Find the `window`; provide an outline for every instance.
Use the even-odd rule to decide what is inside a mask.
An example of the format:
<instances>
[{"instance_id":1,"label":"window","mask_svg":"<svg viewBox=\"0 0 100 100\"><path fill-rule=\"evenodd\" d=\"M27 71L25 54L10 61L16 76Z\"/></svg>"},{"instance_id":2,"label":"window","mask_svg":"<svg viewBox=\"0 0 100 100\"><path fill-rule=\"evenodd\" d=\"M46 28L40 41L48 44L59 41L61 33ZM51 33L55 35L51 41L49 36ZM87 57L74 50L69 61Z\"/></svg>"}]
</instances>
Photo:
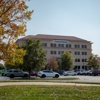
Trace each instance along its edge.
<instances>
[{"instance_id":1,"label":"window","mask_svg":"<svg viewBox=\"0 0 100 100\"><path fill-rule=\"evenodd\" d=\"M51 43L51 47L56 47L56 44Z\"/></svg>"},{"instance_id":2,"label":"window","mask_svg":"<svg viewBox=\"0 0 100 100\"><path fill-rule=\"evenodd\" d=\"M75 62L80 62L80 59L75 59Z\"/></svg>"},{"instance_id":3,"label":"window","mask_svg":"<svg viewBox=\"0 0 100 100\"><path fill-rule=\"evenodd\" d=\"M53 54L53 51L51 51L51 54Z\"/></svg>"},{"instance_id":4,"label":"window","mask_svg":"<svg viewBox=\"0 0 100 100\"><path fill-rule=\"evenodd\" d=\"M66 46L67 49L69 47L67 43Z\"/></svg>"},{"instance_id":5,"label":"window","mask_svg":"<svg viewBox=\"0 0 100 100\"><path fill-rule=\"evenodd\" d=\"M87 52L82 52L82 55L87 55Z\"/></svg>"},{"instance_id":6,"label":"window","mask_svg":"<svg viewBox=\"0 0 100 100\"><path fill-rule=\"evenodd\" d=\"M82 62L87 62L87 59L82 59Z\"/></svg>"},{"instance_id":7,"label":"window","mask_svg":"<svg viewBox=\"0 0 100 100\"><path fill-rule=\"evenodd\" d=\"M83 45L80 47L84 48L84 45Z\"/></svg>"},{"instance_id":8,"label":"window","mask_svg":"<svg viewBox=\"0 0 100 100\"><path fill-rule=\"evenodd\" d=\"M87 48L87 45L85 45L85 48Z\"/></svg>"},{"instance_id":9,"label":"window","mask_svg":"<svg viewBox=\"0 0 100 100\"><path fill-rule=\"evenodd\" d=\"M77 66L75 66L74 69L77 69Z\"/></svg>"},{"instance_id":10,"label":"window","mask_svg":"<svg viewBox=\"0 0 100 100\"><path fill-rule=\"evenodd\" d=\"M51 54L56 54L56 51L51 51Z\"/></svg>"},{"instance_id":11,"label":"window","mask_svg":"<svg viewBox=\"0 0 100 100\"><path fill-rule=\"evenodd\" d=\"M60 54L60 51L58 51L58 54Z\"/></svg>"},{"instance_id":12,"label":"window","mask_svg":"<svg viewBox=\"0 0 100 100\"><path fill-rule=\"evenodd\" d=\"M54 54L56 54L56 51L54 51Z\"/></svg>"},{"instance_id":13,"label":"window","mask_svg":"<svg viewBox=\"0 0 100 100\"><path fill-rule=\"evenodd\" d=\"M80 48L80 45L76 45L76 43L74 47L76 48Z\"/></svg>"},{"instance_id":14,"label":"window","mask_svg":"<svg viewBox=\"0 0 100 100\"><path fill-rule=\"evenodd\" d=\"M43 48L44 47L47 47L47 43L42 43Z\"/></svg>"},{"instance_id":15,"label":"window","mask_svg":"<svg viewBox=\"0 0 100 100\"><path fill-rule=\"evenodd\" d=\"M56 44L54 44L54 47L56 47Z\"/></svg>"},{"instance_id":16,"label":"window","mask_svg":"<svg viewBox=\"0 0 100 100\"><path fill-rule=\"evenodd\" d=\"M65 52L63 51L58 51L58 53L59 55Z\"/></svg>"},{"instance_id":17,"label":"window","mask_svg":"<svg viewBox=\"0 0 100 100\"><path fill-rule=\"evenodd\" d=\"M82 62L84 62L84 59L82 59Z\"/></svg>"},{"instance_id":18,"label":"window","mask_svg":"<svg viewBox=\"0 0 100 100\"><path fill-rule=\"evenodd\" d=\"M85 62L87 62L87 59L85 59Z\"/></svg>"},{"instance_id":19,"label":"window","mask_svg":"<svg viewBox=\"0 0 100 100\"><path fill-rule=\"evenodd\" d=\"M80 69L80 66L78 66L78 69Z\"/></svg>"},{"instance_id":20,"label":"window","mask_svg":"<svg viewBox=\"0 0 100 100\"><path fill-rule=\"evenodd\" d=\"M58 44L58 47L64 47L64 44Z\"/></svg>"},{"instance_id":21,"label":"window","mask_svg":"<svg viewBox=\"0 0 100 100\"><path fill-rule=\"evenodd\" d=\"M51 47L53 47L53 44L51 42Z\"/></svg>"},{"instance_id":22,"label":"window","mask_svg":"<svg viewBox=\"0 0 100 100\"><path fill-rule=\"evenodd\" d=\"M84 66L82 66L82 69L84 69Z\"/></svg>"},{"instance_id":23,"label":"window","mask_svg":"<svg viewBox=\"0 0 100 100\"><path fill-rule=\"evenodd\" d=\"M78 59L78 62L80 62L80 59Z\"/></svg>"},{"instance_id":24,"label":"window","mask_svg":"<svg viewBox=\"0 0 100 100\"><path fill-rule=\"evenodd\" d=\"M77 45L76 45L73 47L77 48Z\"/></svg>"},{"instance_id":25,"label":"window","mask_svg":"<svg viewBox=\"0 0 100 100\"><path fill-rule=\"evenodd\" d=\"M81 45L82 48L87 48L87 45Z\"/></svg>"},{"instance_id":26,"label":"window","mask_svg":"<svg viewBox=\"0 0 100 100\"><path fill-rule=\"evenodd\" d=\"M85 52L85 55L87 55L87 52Z\"/></svg>"},{"instance_id":27,"label":"window","mask_svg":"<svg viewBox=\"0 0 100 100\"><path fill-rule=\"evenodd\" d=\"M85 70L87 70L87 66L85 66Z\"/></svg>"},{"instance_id":28,"label":"window","mask_svg":"<svg viewBox=\"0 0 100 100\"><path fill-rule=\"evenodd\" d=\"M71 48L71 44L66 44L66 48Z\"/></svg>"},{"instance_id":29,"label":"window","mask_svg":"<svg viewBox=\"0 0 100 100\"><path fill-rule=\"evenodd\" d=\"M71 44L69 44L69 48L71 48Z\"/></svg>"},{"instance_id":30,"label":"window","mask_svg":"<svg viewBox=\"0 0 100 100\"><path fill-rule=\"evenodd\" d=\"M75 51L75 55L80 55L80 52L79 51Z\"/></svg>"},{"instance_id":31,"label":"window","mask_svg":"<svg viewBox=\"0 0 100 100\"><path fill-rule=\"evenodd\" d=\"M80 55L80 52L78 52L78 55Z\"/></svg>"},{"instance_id":32,"label":"window","mask_svg":"<svg viewBox=\"0 0 100 100\"><path fill-rule=\"evenodd\" d=\"M80 45L78 45L78 48L80 48Z\"/></svg>"}]
</instances>

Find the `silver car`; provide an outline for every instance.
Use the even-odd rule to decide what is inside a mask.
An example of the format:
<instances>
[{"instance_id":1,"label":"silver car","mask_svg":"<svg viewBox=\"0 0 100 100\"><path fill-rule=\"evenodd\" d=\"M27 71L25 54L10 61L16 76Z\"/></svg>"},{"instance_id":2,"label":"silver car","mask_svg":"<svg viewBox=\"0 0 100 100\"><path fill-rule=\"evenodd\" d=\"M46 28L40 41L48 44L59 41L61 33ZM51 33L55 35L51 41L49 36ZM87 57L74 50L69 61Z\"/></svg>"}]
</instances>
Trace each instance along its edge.
<instances>
[{"instance_id":1,"label":"silver car","mask_svg":"<svg viewBox=\"0 0 100 100\"><path fill-rule=\"evenodd\" d=\"M6 76L11 78L18 77L28 77L30 75L28 74L30 73L26 72L20 70L14 69L10 69L12 70L8 70L8 73L7 71Z\"/></svg>"}]
</instances>

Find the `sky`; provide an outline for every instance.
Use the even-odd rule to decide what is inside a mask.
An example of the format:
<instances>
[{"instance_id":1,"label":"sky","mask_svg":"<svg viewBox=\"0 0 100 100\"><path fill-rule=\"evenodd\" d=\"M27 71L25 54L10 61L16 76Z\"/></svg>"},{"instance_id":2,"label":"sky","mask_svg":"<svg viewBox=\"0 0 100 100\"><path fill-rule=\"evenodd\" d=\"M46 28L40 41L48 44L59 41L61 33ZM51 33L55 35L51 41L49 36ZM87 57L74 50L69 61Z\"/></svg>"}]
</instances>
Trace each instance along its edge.
<instances>
[{"instance_id":1,"label":"sky","mask_svg":"<svg viewBox=\"0 0 100 100\"><path fill-rule=\"evenodd\" d=\"M34 12L31 17L32 18L31 20L27 22L27 30L25 34L26 35L34 35L41 34L58 35L71 36L75 36L92 42L92 53L97 54L100 56L100 44L99 46L100 40L100 0L30 0L30 2L26 2L26 3L29 7L29 10L34 10Z\"/></svg>"}]
</instances>

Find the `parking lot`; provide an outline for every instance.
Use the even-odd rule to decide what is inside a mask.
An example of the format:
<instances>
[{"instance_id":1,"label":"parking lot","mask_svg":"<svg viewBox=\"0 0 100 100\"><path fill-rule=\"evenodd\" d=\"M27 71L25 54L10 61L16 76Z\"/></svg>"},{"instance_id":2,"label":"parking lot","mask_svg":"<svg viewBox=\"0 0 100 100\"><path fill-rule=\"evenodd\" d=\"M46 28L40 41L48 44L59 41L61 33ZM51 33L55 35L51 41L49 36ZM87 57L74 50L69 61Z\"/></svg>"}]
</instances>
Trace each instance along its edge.
<instances>
[{"instance_id":1,"label":"parking lot","mask_svg":"<svg viewBox=\"0 0 100 100\"><path fill-rule=\"evenodd\" d=\"M72 81L85 82L100 82L100 76L87 76L77 75L75 76L60 76L60 78L64 78L69 77L69 78L72 77L79 78L79 80L74 80Z\"/></svg>"}]
</instances>

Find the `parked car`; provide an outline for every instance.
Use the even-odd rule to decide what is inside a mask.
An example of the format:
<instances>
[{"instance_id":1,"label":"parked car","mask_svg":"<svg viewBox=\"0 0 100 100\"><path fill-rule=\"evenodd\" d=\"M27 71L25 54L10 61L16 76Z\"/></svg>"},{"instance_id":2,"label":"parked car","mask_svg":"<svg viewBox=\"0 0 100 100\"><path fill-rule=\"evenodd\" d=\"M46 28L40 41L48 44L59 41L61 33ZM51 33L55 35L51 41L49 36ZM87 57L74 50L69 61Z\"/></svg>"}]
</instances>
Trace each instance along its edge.
<instances>
[{"instance_id":1,"label":"parked car","mask_svg":"<svg viewBox=\"0 0 100 100\"><path fill-rule=\"evenodd\" d=\"M77 73L73 71L65 71L63 75L66 76L72 76L77 75Z\"/></svg>"},{"instance_id":2,"label":"parked car","mask_svg":"<svg viewBox=\"0 0 100 100\"><path fill-rule=\"evenodd\" d=\"M31 71L30 76L37 76L37 72L35 71Z\"/></svg>"},{"instance_id":3,"label":"parked car","mask_svg":"<svg viewBox=\"0 0 100 100\"><path fill-rule=\"evenodd\" d=\"M61 75L63 75L65 71L66 70L58 70L58 73Z\"/></svg>"},{"instance_id":4,"label":"parked car","mask_svg":"<svg viewBox=\"0 0 100 100\"><path fill-rule=\"evenodd\" d=\"M94 69L92 72L92 74L93 76L100 75L100 69Z\"/></svg>"},{"instance_id":5,"label":"parked car","mask_svg":"<svg viewBox=\"0 0 100 100\"><path fill-rule=\"evenodd\" d=\"M43 70L38 72L38 77L42 78L49 77L57 78L61 75L59 73L51 71L52 70Z\"/></svg>"},{"instance_id":6,"label":"parked car","mask_svg":"<svg viewBox=\"0 0 100 100\"><path fill-rule=\"evenodd\" d=\"M6 69L2 69L1 71L0 69L0 73L2 76L6 76L4 75L8 72L7 71Z\"/></svg>"},{"instance_id":7,"label":"parked car","mask_svg":"<svg viewBox=\"0 0 100 100\"><path fill-rule=\"evenodd\" d=\"M28 74L30 73L19 70L15 69L11 69L7 71L9 72L6 73L6 76L11 78L18 77L28 77L30 75Z\"/></svg>"},{"instance_id":8,"label":"parked car","mask_svg":"<svg viewBox=\"0 0 100 100\"><path fill-rule=\"evenodd\" d=\"M92 75L92 71L94 70L89 70L86 72L88 73L86 74L91 76Z\"/></svg>"},{"instance_id":9,"label":"parked car","mask_svg":"<svg viewBox=\"0 0 100 100\"><path fill-rule=\"evenodd\" d=\"M77 75L83 75L87 72L84 70L78 70L77 73Z\"/></svg>"},{"instance_id":10,"label":"parked car","mask_svg":"<svg viewBox=\"0 0 100 100\"><path fill-rule=\"evenodd\" d=\"M85 70L80 74L83 75L87 75L88 72L89 71Z\"/></svg>"}]
</instances>

